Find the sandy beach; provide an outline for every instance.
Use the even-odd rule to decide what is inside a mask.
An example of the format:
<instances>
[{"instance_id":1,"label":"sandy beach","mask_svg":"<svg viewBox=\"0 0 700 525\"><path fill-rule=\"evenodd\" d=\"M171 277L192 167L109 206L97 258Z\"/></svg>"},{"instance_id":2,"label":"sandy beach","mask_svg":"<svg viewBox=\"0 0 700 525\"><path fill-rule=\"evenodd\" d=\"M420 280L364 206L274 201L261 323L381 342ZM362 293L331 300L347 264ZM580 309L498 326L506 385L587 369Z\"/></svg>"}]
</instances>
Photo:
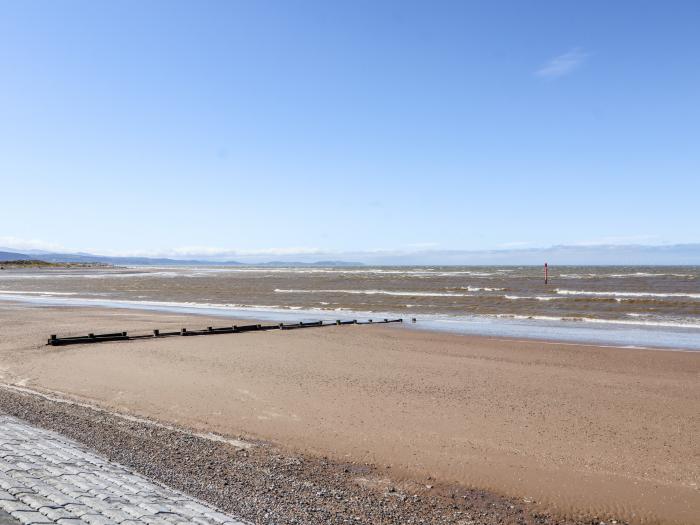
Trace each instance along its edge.
<instances>
[{"instance_id":1,"label":"sandy beach","mask_svg":"<svg viewBox=\"0 0 700 525\"><path fill-rule=\"evenodd\" d=\"M44 346L49 334L72 335L105 331L199 328L223 322L196 316L110 309L50 308L0 303L0 381L91 403L119 413L137 415L195 430L269 443L294 453L377 466L391 485L419 484L434 492L453 485L492 491L558 515L614 517L636 523L700 523L700 415L700 353L620 348L487 338L412 330L405 327L359 326L112 343L57 348Z\"/></svg>"}]
</instances>

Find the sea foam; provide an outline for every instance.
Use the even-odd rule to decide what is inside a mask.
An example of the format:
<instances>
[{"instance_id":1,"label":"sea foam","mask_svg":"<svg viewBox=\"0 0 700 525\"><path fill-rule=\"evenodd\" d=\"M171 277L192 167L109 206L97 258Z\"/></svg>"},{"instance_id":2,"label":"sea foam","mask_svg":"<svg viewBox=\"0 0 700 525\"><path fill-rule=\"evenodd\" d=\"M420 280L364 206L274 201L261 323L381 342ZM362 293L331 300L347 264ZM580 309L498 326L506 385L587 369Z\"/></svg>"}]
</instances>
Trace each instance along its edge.
<instances>
[{"instance_id":1,"label":"sea foam","mask_svg":"<svg viewBox=\"0 0 700 525\"><path fill-rule=\"evenodd\" d=\"M696 299L700 299L700 293L684 293L670 292L666 293L648 292L607 291L596 291L576 290L556 289L555 292L561 295L574 295L593 296L616 297L684 297Z\"/></svg>"}]
</instances>

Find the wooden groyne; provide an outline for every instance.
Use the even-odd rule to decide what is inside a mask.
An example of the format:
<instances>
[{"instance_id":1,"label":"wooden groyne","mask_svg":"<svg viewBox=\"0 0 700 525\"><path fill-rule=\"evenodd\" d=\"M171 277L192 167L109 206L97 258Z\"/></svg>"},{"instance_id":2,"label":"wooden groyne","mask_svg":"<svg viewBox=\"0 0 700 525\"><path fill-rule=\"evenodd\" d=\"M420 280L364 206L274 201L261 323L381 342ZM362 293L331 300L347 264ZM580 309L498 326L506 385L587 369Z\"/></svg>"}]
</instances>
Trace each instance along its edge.
<instances>
[{"instance_id":1,"label":"wooden groyne","mask_svg":"<svg viewBox=\"0 0 700 525\"><path fill-rule=\"evenodd\" d=\"M239 325L224 327L209 327L205 329L191 330L184 328L178 331L162 331L155 328L152 333L131 335L127 331L101 334L90 333L85 336L62 337L52 334L48 340L46 345L55 346L60 346L76 344L87 344L103 342L149 339L178 336L198 336L222 334L230 334L259 331L276 330L291 330L309 328L348 325L402 323L404 319L389 319L360 321L356 320L338 320L330 322L318 321L287 324L282 323L266 325L261 324Z\"/></svg>"}]
</instances>

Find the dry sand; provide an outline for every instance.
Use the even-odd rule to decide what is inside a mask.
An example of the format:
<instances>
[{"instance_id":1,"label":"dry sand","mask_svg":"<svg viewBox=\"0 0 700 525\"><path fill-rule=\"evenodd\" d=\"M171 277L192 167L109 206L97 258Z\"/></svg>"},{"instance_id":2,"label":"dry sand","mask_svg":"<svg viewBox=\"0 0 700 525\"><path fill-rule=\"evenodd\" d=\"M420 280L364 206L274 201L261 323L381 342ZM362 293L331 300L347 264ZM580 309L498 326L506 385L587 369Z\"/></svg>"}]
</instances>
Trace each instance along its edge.
<instances>
[{"instance_id":1,"label":"dry sand","mask_svg":"<svg viewBox=\"0 0 700 525\"><path fill-rule=\"evenodd\" d=\"M0 303L0 379L5 382L54 391L120 411L150 417L196 429L271 441L289 449L343 461L369 462L387 469L392 479L433 480L425 483L452 482L537 501L558 512L619 516L634 522L700 523L700 353L629 349L471 337L378 326L353 326L58 347L43 346L49 333L72 335L103 331L205 327L229 323L202 317L108 309L41 308Z\"/></svg>"}]
</instances>

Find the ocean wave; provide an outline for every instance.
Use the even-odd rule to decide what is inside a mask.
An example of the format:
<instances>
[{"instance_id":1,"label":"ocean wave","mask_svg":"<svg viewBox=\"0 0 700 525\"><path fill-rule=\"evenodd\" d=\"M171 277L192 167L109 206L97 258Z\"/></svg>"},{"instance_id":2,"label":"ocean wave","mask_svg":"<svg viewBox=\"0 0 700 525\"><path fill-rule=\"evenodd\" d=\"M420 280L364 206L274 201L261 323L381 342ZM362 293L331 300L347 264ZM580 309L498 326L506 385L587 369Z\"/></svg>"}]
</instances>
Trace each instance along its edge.
<instances>
[{"instance_id":1,"label":"ocean wave","mask_svg":"<svg viewBox=\"0 0 700 525\"><path fill-rule=\"evenodd\" d=\"M493 317L520 320L533 320L563 322L573 322L620 325L659 327L700 329L700 322L686 321L666 321L660 320L654 321L598 318L578 316L557 316L535 315L513 314L494 314Z\"/></svg>"},{"instance_id":2,"label":"ocean wave","mask_svg":"<svg viewBox=\"0 0 700 525\"><path fill-rule=\"evenodd\" d=\"M52 273L50 271L46 273L15 273L1 274L0 279L5 280L36 280L59 279L100 279L123 278L146 277L161 277L172 278L184 276L183 274L173 271L143 272L108 271L90 272L89 271Z\"/></svg>"},{"instance_id":3,"label":"ocean wave","mask_svg":"<svg viewBox=\"0 0 700 525\"><path fill-rule=\"evenodd\" d=\"M315 294L329 294L327 293L338 294L367 295L380 295L421 297L467 297L471 294L440 292L424 292L402 291L374 290L361 290L339 289L318 289L314 290L294 289L275 289L274 293L287 293L292 294L296 293Z\"/></svg>"},{"instance_id":4,"label":"ocean wave","mask_svg":"<svg viewBox=\"0 0 700 525\"><path fill-rule=\"evenodd\" d=\"M175 308L182 307L196 309L203 309L226 310L235 309L258 310L271 310L300 309L305 307L299 306L269 305L261 305L234 303L209 303L190 301L162 301L140 300L112 299L102 298L71 297L65 299L67 305L71 301L75 301L81 303L86 303L91 305L109 307L110 305L129 306L129 305L140 306ZM3 291L2 294L7 296L6 299L23 299L26 294L39 294L39 292L17 292ZM52 296L78 295L73 293L61 293L57 292L44 297L48 300ZM60 300L60 297L55 297L56 300Z\"/></svg>"},{"instance_id":5,"label":"ocean wave","mask_svg":"<svg viewBox=\"0 0 700 525\"><path fill-rule=\"evenodd\" d=\"M225 272L230 273L257 273L280 274L334 274L367 275L391 275L425 277L444 277L464 275L479 277L500 276L514 270L498 270L490 272L475 270L451 270L428 268L405 268L401 269L385 268L329 267L285 267L247 266L245 267L217 268L168 267L169 272L174 270L203 273ZM143 272L147 274L151 272Z\"/></svg>"},{"instance_id":6,"label":"ocean wave","mask_svg":"<svg viewBox=\"0 0 700 525\"><path fill-rule=\"evenodd\" d=\"M587 273L579 274L575 273L567 274L560 274L556 277L567 279L584 279L607 278L628 278L651 277L674 277L695 279L697 276L693 274L671 273L661 272L663 273L651 272L631 272L629 273L616 273L612 274L602 273Z\"/></svg>"},{"instance_id":7,"label":"ocean wave","mask_svg":"<svg viewBox=\"0 0 700 525\"><path fill-rule=\"evenodd\" d=\"M548 301L562 299L561 297L549 296L522 296L508 295L504 295L503 297L510 300L529 300Z\"/></svg>"},{"instance_id":8,"label":"ocean wave","mask_svg":"<svg viewBox=\"0 0 700 525\"><path fill-rule=\"evenodd\" d=\"M78 295L77 292L63 292L41 291L22 291L4 290L0 290L0 294L13 295L31 295L54 296L71 296Z\"/></svg>"},{"instance_id":9,"label":"ocean wave","mask_svg":"<svg viewBox=\"0 0 700 525\"><path fill-rule=\"evenodd\" d=\"M671 292L666 293L648 292L637 292L615 291L597 291L575 290L555 289L555 293L562 295L572 295L610 297L676 297L684 297L696 299L700 299L700 293L693 293Z\"/></svg>"},{"instance_id":10,"label":"ocean wave","mask_svg":"<svg viewBox=\"0 0 700 525\"><path fill-rule=\"evenodd\" d=\"M465 287L463 286L458 289L465 290L472 292L485 291L489 292L496 291L504 291L507 289L505 288L485 287L481 287L467 286Z\"/></svg>"}]
</instances>

